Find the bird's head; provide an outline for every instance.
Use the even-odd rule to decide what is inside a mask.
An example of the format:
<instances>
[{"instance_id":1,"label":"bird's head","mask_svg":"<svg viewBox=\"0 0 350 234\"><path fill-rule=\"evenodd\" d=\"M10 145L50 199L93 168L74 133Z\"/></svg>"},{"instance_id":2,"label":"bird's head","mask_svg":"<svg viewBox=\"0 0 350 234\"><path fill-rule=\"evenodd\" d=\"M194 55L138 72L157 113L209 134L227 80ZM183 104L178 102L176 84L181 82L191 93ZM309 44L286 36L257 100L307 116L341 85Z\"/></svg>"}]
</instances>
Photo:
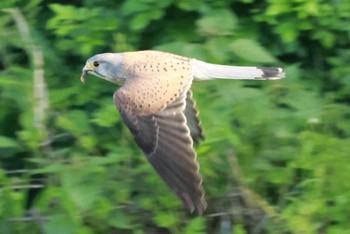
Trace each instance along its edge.
<instances>
[{"instance_id":1,"label":"bird's head","mask_svg":"<svg viewBox=\"0 0 350 234\"><path fill-rule=\"evenodd\" d=\"M88 59L82 71L82 74L80 80L85 83L85 77L89 74L91 74L114 83L120 83L120 82L123 78L122 62L123 58L122 54L116 53L106 53L102 54L99 54L92 57Z\"/></svg>"}]
</instances>

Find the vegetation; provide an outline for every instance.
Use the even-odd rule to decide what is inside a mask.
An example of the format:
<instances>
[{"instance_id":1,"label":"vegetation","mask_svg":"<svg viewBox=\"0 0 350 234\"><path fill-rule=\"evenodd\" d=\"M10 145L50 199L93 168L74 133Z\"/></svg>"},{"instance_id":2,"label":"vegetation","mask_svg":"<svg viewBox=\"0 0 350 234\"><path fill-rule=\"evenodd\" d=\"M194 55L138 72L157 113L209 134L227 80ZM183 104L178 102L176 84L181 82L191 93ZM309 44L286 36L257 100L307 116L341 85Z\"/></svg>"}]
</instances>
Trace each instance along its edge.
<instances>
[{"instance_id":1,"label":"vegetation","mask_svg":"<svg viewBox=\"0 0 350 234\"><path fill-rule=\"evenodd\" d=\"M345 0L269 0L265 1L249 0L192 0L126 0L122 1L92 0L69 1L29 0L3 0L0 4L0 225L1 233L136 233L338 233L348 233L350 216L350 130L350 2ZM216 63L242 65L283 66L288 77L280 81L210 81L195 84L193 88L207 140L196 147L209 205L205 215L198 217L188 213L155 173L135 144L131 135L122 122L111 98L117 86L89 76L85 85L79 82L81 70L87 58L97 53L112 51L117 52L152 49L167 51Z\"/></svg>"}]
</instances>

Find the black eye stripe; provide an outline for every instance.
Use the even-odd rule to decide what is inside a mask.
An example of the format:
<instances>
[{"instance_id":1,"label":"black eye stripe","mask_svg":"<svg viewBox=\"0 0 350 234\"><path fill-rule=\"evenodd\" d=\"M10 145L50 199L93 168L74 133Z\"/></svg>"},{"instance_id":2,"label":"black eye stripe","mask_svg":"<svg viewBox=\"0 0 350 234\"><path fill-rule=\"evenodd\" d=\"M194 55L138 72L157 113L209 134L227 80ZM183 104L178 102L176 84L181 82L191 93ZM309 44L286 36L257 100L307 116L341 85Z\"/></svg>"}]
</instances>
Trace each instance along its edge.
<instances>
[{"instance_id":1,"label":"black eye stripe","mask_svg":"<svg viewBox=\"0 0 350 234\"><path fill-rule=\"evenodd\" d=\"M93 64L93 66L98 67L99 66L99 62L98 61L94 61Z\"/></svg>"}]
</instances>

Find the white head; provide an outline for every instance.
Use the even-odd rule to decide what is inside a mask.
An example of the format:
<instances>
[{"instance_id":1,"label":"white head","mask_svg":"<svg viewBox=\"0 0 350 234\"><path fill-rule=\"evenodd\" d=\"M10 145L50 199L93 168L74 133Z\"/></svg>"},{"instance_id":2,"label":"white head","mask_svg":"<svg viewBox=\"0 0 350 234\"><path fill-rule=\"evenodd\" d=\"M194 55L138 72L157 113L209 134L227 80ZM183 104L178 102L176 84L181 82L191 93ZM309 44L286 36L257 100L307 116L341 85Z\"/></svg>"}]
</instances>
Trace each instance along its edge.
<instances>
[{"instance_id":1,"label":"white head","mask_svg":"<svg viewBox=\"0 0 350 234\"><path fill-rule=\"evenodd\" d=\"M83 83L85 80L85 76L88 74L92 74L96 76L112 82L115 83L120 83L123 79L123 58L122 54L118 53L106 53L102 54L98 54L88 59L82 71L81 80Z\"/></svg>"}]
</instances>

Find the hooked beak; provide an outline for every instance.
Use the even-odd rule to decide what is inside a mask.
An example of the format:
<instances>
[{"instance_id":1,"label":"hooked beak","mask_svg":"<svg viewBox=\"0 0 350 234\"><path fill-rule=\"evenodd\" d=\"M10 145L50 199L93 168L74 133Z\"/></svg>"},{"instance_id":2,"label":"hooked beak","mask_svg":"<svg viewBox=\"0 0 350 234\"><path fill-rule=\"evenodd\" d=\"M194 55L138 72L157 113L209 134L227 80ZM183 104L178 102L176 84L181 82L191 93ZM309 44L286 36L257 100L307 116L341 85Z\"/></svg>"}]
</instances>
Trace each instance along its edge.
<instances>
[{"instance_id":1,"label":"hooked beak","mask_svg":"<svg viewBox=\"0 0 350 234\"><path fill-rule=\"evenodd\" d=\"M83 83L85 83L85 77L90 73L88 72L92 72L93 70L90 64L86 64L83 69L82 72L82 76L81 74L80 81Z\"/></svg>"}]
</instances>

